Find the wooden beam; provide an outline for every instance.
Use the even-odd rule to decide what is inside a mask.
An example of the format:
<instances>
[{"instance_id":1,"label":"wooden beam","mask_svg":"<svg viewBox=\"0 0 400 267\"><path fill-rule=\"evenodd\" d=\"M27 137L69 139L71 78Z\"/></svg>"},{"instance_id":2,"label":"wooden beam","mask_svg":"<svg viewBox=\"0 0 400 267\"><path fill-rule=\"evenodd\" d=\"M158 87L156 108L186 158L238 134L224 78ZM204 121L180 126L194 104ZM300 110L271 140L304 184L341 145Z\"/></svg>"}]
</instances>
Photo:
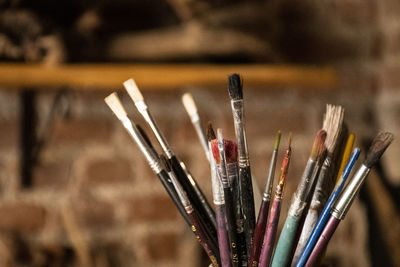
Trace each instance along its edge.
<instances>
[{"instance_id":1,"label":"wooden beam","mask_svg":"<svg viewBox=\"0 0 400 267\"><path fill-rule=\"evenodd\" d=\"M73 89L104 90L114 90L122 88L122 82L133 77L141 88L148 89L166 90L179 88L183 86L202 86L206 87L221 86L226 87L227 75L236 72L242 75L247 85L260 86L275 86L279 87L296 86L311 88L333 89L338 85L338 76L336 71L329 67L319 67L284 65L223 65L201 64L72 64L56 66L48 66L28 64L1 63L0 68L0 88L10 88L33 87L41 89L63 86L71 87Z\"/></svg>"}]
</instances>

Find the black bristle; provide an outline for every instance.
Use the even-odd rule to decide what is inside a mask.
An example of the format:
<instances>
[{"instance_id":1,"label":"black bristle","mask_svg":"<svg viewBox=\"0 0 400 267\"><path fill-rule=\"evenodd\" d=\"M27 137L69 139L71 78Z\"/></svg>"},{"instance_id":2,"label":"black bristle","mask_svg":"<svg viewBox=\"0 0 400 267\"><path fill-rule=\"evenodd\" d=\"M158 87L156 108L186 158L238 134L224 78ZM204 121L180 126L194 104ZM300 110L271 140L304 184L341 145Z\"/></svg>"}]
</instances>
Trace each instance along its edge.
<instances>
[{"instance_id":1,"label":"black bristle","mask_svg":"<svg viewBox=\"0 0 400 267\"><path fill-rule=\"evenodd\" d=\"M241 80L240 75L235 73L235 74L230 75L228 79L229 80L229 84L228 89L230 97L233 100L238 100L243 99L242 81Z\"/></svg>"},{"instance_id":2,"label":"black bristle","mask_svg":"<svg viewBox=\"0 0 400 267\"><path fill-rule=\"evenodd\" d=\"M148 136L140 125L136 124L136 126L138 130L144 139L147 144L152 148L154 149L154 148Z\"/></svg>"},{"instance_id":3,"label":"black bristle","mask_svg":"<svg viewBox=\"0 0 400 267\"><path fill-rule=\"evenodd\" d=\"M377 163L387 148L391 143L392 142L394 137L392 133L388 132L382 132L377 135L374 139L369 149L366 159L364 163L368 168L370 168Z\"/></svg>"},{"instance_id":4,"label":"black bristle","mask_svg":"<svg viewBox=\"0 0 400 267\"><path fill-rule=\"evenodd\" d=\"M215 133L213 129L212 123L209 120L207 130L207 140L210 141L216 139L216 137Z\"/></svg>"},{"instance_id":5,"label":"black bristle","mask_svg":"<svg viewBox=\"0 0 400 267\"><path fill-rule=\"evenodd\" d=\"M160 159L163 166L167 172L171 172L171 168L170 163L167 158L163 155L160 155Z\"/></svg>"}]
</instances>

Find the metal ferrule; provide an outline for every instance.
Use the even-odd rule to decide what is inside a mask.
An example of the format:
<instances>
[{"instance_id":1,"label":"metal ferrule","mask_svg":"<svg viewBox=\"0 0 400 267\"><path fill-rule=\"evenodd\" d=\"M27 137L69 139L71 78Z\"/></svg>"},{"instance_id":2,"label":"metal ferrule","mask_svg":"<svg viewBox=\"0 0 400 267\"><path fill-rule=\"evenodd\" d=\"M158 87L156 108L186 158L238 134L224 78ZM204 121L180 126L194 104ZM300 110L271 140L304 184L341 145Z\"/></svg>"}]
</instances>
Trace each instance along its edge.
<instances>
[{"instance_id":1,"label":"metal ferrule","mask_svg":"<svg viewBox=\"0 0 400 267\"><path fill-rule=\"evenodd\" d=\"M247 143L245 133L243 115L243 100L231 100L231 103L234 123L235 133L237 138L238 152L238 159L239 167L246 167L250 165L249 160L247 147Z\"/></svg>"},{"instance_id":2,"label":"metal ferrule","mask_svg":"<svg viewBox=\"0 0 400 267\"><path fill-rule=\"evenodd\" d=\"M275 192L275 198L277 198L282 199L283 189L284 189L284 185L280 183L280 184L277 185Z\"/></svg>"},{"instance_id":3,"label":"metal ferrule","mask_svg":"<svg viewBox=\"0 0 400 267\"><path fill-rule=\"evenodd\" d=\"M221 182L218 178L216 163L213 157L212 157L210 162L211 174L212 189L213 197L213 201L215 205L222 205L225 203L224 198L223 188ZM211 143L209 143L209 148L211 151Z\"/></svg>"},{"instance_id":4,"label":"metal ferrule","mask_svg":"<svg viewBox=\"0 0 400 267\"><path fill-rule=\"evenodd\" d=\"M149 147L137 128L133 125L131 121L126 117L122 122L124 126L138 145L140 149L144 155L149 164L152 169L156 174L160 173L163 169L160 161L157 154L156 156L153 150Z\"/></svg>"},{"instance_id":5,"label":"metal ferrule","mask_svg":"<svg viewBox=\"0 0 400 267\"><path fill-rule=\"evenodd\" d=\"M277 153L278 155L278 150L275 149L272 154L272 156L269 169L267 181L263 195L263 201L268 201L271 199L273 183L273 179L275 172Z\"/></svg>"},{"instance_id":6,"label":"metal ferrule","mask_svg":"<svg viewBox=\"0 0 400 267\"><path fill-rule=\"evenodd\" d=\"M138 105L143 102L138 102L137 105L136 105L139 111L150 126L157 139L166 155L169 159L173 157L174 156L173 152L165 138L155 122L155 121L148 109L146 105L145 107L147 108L139 109Z\"/></svg>"},{"instance_id":7,"label":"metal ferrule","mask_svg":"<svg viewBox=\"0 0 400 267\"><path fill-rule=\"evenodd\" d=\"M238 164L236 163L230 163L226 164L226 169L228 181L230 185L233 185L235 181L238 181Z\"/></svg>"},{"instance_id":8,"label":"metal ferrule","mask_svg":"<svg viewBox=\"0 0 400 267\"><path fill-rule=\"evenodd\" d=\"M313 195L313 200L318 200L327 199L327 193L330 194L324 189L326 186L328 181L326 180L330 177L328 177L330 174L330 169L332 161L331 162L331 157L327 156L319 172L318 177Z\"/></svg>"},{"instance_id":9,"label":"metal ferrule","mask_svg":"<svg viewBox=\"0 0 400 267\"><path fill-rule=\"evenodd\" d=\"M301 201L306 201L309 192L311 188L316 175L317 175L315 166L317 162L311 159L309 159L307 163L300 182L297 189L296 194Z\"/></svg>"},{"instance_id":10,"label":"metal ferrule","mask_svg":"<svg viewBox=\"0 0 400 267\"><path fill-rule=\"evenodd\" d=\"M291 206L290 206L288 214L291 216L293 216L300 217L302 214L305 208L307 203L306 202L301 200L297 195L298 194L295 194L292 200Z\"/></svg>"},{"instance_id":11,"label":"metal ferrule","mask_svg":"<svg viewBox=\"0 0 400 267\"><path fill-rule=\"evenodd\" d=\"M341 220L344 218L356 196L370 171L370 168L369 168L363 164L360 167L343 191L338 199L332 209L332 215L336 218Z\"/></svg>"},{"instance_id":12,"label":"metal ferrule","mask_svg":"<svg viewBox=\"0 0 400 267\"><path fill-rule=\"evenodd\" d=\"M168 174L175 189L178 195L178 196L182 203L185 208L185 209L190 206L191 206L190 202L185 192L182 187L177 180L177 179L174 173L172 172L168 172Z\"/></svg>"},{"instance_id":13,"label":"metal ferrule","mask_svg":"<svg viewBox=\"0 0 400 267\"><path fill-rule=\"evenodd\" d=\"M200 140L202 146L205 152L207 158L210 162L212 156L209 149L207 140L205 136L202 128L200 122L198 114L196 113L197 120L192 120L193 125L198 136ZM193 114L192 116L194 116Z\"/></svg>"}]
</instances>

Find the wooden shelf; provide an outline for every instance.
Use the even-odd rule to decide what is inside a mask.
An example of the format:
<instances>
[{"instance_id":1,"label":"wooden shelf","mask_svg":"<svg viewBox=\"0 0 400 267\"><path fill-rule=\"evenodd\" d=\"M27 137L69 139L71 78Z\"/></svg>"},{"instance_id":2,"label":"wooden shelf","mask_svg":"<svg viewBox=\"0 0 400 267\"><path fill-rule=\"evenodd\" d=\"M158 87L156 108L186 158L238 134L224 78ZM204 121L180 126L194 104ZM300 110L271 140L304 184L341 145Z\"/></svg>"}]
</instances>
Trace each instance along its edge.
<instances>
[{"instance_id":1,"label":"wooden shelf","mask_svg":"<svg viewBox=\"0 0 400 267\"><path fill-rule=\"evenodd\" d=\"M113 90L122 89L122 82L133 77L142 89L169 90L179 88L183 86L202 86L206 87L221 86L226 87L227 76L232 73L240 73L244 78L246 85L263 86L293 86L311 88L331 89L336 87L338 83L338 76L336 71L329 67L318 67L287 65L220 65L198 64L73 64L54 66L48 66L29 64L1 63L0 68L0 89L16 89L26 87L41 89L49 89L61 86L65 86L80 90Z\"/></svg>"}]
</instances>

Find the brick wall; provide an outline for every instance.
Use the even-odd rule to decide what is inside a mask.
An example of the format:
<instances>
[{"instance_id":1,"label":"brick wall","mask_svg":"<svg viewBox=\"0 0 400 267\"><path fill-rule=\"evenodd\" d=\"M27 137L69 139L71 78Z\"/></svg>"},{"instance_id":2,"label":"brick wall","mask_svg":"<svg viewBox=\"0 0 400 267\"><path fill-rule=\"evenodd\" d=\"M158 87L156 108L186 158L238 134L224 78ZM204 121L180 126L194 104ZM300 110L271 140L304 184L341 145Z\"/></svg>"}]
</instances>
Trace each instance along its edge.
<instances>
[{"instance_id":1,"label":"brick wall","mask_svg":"<svg viewBox=\"0 0 400 267\"><path fill-rule=\"evenodd\" d=\"M41 92L37 100L39 125L38 132L47 134L46 142L40 154L38 163L34 170L32 188L20 188L19 159L19 94L3 89L0 93L0 261L1 266L207 266L202 251L133 142L102 101L108 92L69 91L48 128L46 122L55 93ZM314 135L322 124L322 116L326 103L341 104L347 109L345 117L351 131L356 133L358 146L382 128L399 134L400 96L399 64L400 4L392 0L379 1L339 0L321 2L312 0L275 3L281 18L291 13L297 20L285 25L300 46L293 51L292 60L333 64L340 72L340 85L337 90L298 88L246 88L245 95L247 132L252 170L259 186L263 188L275 134L278 129L283 131L282 145L286 144L288 131L293 131L293 155L281 218L286 215L290 196L296 187L309 153ZM381 179L379 173L374 173L330 243L325 259L334 266L371 266L381 262L385 255L373 252L374 244L384 244L389 252L388 264L398 265L400 261L397 257L399 229L390 227L400 222L394 199L398 199L398 190L380 206L369 202L378 193L396 190L400 183L400 171L397 163L400 147L396 140L384 157L383 164L387 181ZM145 91L144 95L160 127L177 154L186 164L207 196L211 197L209 169L199 142L180 101L181 94L190 90L196 100L203 123L212 120L215 127L222 127L229 138L234 138L231 112L226 88L195 88L189 87L170 92ZM136 111L125 93L121 93L125 106L139 124L146 126ZM371 227L379 227L381 234L372 231ZM301 28L291 28L297 23L307 26ZM293 40L281 38L282 44Z\"/></svg>"}]
</instances>

